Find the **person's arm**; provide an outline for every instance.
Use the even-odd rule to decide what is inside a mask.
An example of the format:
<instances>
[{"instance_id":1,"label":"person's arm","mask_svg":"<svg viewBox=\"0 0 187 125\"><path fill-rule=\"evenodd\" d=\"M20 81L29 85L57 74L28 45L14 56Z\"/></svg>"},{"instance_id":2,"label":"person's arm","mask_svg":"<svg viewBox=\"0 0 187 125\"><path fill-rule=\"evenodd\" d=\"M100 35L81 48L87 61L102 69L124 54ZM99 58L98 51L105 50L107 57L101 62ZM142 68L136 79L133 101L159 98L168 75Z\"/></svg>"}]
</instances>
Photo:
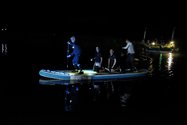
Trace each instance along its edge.
<instances>
[{"instance_id":1,"label":"person's arm","mask_svg":"<svg viewBox=\"0 0 187 125\"><path fill-rule=\"evenodd\" d=\"M108 58L108 68L111 68L109 67L110 65L110 58Z\"/></svg>"},{"instance_id":2,"label":"person's arm","mask_svg":"<svg viewBox=\"0 0 187 125\"><path fill-rule=\"evenodd\" d=\"M68 58L74 55L75 51L74 49L72 53L71 53L67 56Z\"/></svg>"},{"instance_id":3,"label":"person's arm","mask_svg":"<svg viewBox=\"0 0 187 125\"><path fill-rule=\"evenodd\" d=\"M72 46L73 46L73 43L68 41L67 43Z\"/></svg>"},{"instance_id":4,"label":"person's arm","mask_svg":"<svg viewBox=\"0 0 187 125\"><path fill-rule=\"evenodd\" d=\"M121 48L123 49L127 49L129 47L129 43L126 43L128 44L124 47Z\"/></svg>"},{"instance_id":5,"label":"person's arm","mask_svg":"<svg viewBox=\"0 0 187 125\"><path fill-rule=\"evenodd\" d=\"M72 56L74 53L74 51L68 55L67 56L68 58ZM68 41L67 43L72 46L73 46L73 43L72 43Z\"/></svg>"},{"instance_id":6,"label":"person's arm","mask_svg":"<svg viewBox=\"0 0 187 125\"><path fill-rule=\"evenodd\" d=\"M100 66L101 66L103 58L101 57L100 56L101 61L100 62Z\"/></svg>"},{"instance_id":7,"label":"person's arm","mask_svg":"<svg viewBox=\"0 0 187 125\"><path fill-rule=\"evenodd\" d=\"M91 61L95 60L95 57L94 57L89 60Z\"/></svg>"},{"instance_id":8,"label":"person's arm","mask_svg":"<svg viewBox=\"0 0 187 125\"><path fill-rule=\"evenodd\" d=\"M116 64L117 60L116 62L116 58L115 57L114 62L111 68L113 69Z\"/></svg>"},{"instance_id":9,"label":"person's arm","mask_svg":"<svg viewBox=\"0 0 187 125\"><path fill-rule=\"evenodd\" d=\"M73 55L73 51L71 54L67 55L67 58L69 58Z\"/></svg>"},{"instance_id":10,"label":"person's arm","mask_svg":"<svg viewBox=\"0 0 187 125\"><path fill-rule=\"evenodd\" d=\"M95 60L95 58L97 57L94 57L89 60L91 61Z\"/></svg>"},{"instance_id":11,"label":"person's arm","mask_svg":"<svg viewBox=\"0 0 187 125\"><path fill-rule=\"evenodd\" d=\"M74 51L69 55L72 56L74 55Z\"/></svg>"}]
</instances>

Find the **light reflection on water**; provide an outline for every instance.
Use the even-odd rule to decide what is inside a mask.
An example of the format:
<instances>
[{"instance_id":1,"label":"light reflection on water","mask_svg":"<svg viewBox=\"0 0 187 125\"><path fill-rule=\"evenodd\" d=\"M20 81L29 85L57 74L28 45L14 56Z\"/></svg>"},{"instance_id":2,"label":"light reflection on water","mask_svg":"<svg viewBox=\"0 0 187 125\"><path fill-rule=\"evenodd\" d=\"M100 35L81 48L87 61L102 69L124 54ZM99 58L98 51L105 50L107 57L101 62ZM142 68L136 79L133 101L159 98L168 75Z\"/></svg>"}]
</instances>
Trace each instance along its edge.
<instances>
[{"instance_id":1,"label":"light reflection on water","mask_svg":"<svg viewBox=\"0 0 187 125\"><path fill-rule=\"evenodd\" d=\"M167 68L168 66L168 71L170 71L172 67L173 61L173 55L174 54L170 53L168 55L167 65L168 63Z\"/></svg>"},{"instance_id":2,"label":"light reflection on water","mask_svg":"<svg viewBox=\"0 0 187 125\"><path fill-rule=\"evenodd\" d=\"M148 66L149 71L153 71L151 72L152 74L150 75L155 75L153 76L160 78L158 77L167 78L172 78L174 75L174 71L175 59L177 56L177 54L173 53L159 53L161 54L150 55L153 59L153 63L150 63L149 68Z\"/></svg>"}]
</instances>

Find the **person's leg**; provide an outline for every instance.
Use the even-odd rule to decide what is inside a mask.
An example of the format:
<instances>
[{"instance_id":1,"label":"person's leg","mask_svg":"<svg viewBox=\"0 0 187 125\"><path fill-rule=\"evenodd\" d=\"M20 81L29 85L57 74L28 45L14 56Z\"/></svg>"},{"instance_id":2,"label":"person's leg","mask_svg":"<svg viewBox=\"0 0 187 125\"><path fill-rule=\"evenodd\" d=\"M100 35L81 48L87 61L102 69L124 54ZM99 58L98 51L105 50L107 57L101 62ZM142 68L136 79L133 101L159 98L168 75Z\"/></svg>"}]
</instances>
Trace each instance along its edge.
<instances>
[{"instance_id":1,"label":"person's leg","mask_svg":"<svg viewBox=\"0 0 187 125\"><path fill-rule=\"evenodd\" d=\"M95 62L93 65L93 70L95 70Z\"/></svg>"},{"instance_id":2,"label":"person's leg","mask_svg":"<svg viewBox=\"0 0 187 125\"><path fill-rule=\"evenodd\" d=\"M94 67L94 71L99 72L100 68L101 67L95 66Z\"/></svg>"},{"instance_id":3,"label":"person's leg","mask_svg":"<svg viewBox=\"0 0 187 125\"><path fill-rule=\"evenodd\" d=\"M80 69L79 58L81 56L76 55L78 56L75 56L75 59L76 65L80 71L81 67Z\"/></svg>"},{"instance_id":4,"label":"person's leg","mask_svg":"<svg viewBox=\"0 0 187 125\"><path fill-rule=\"evenodd\" d=\"M79 70L81 71L79 73L81 74L82 72L83 74L82 69L79 63L80 56L78 55L74 57L76 58L75 59L76 65L78 69Z\"/></svg>"},{"instance_id":5,"label":"person's leg","mask_svg":"<svg viewBox=\"0 0 187 125\"><path fill-rule=\"evenodd\" d=\"M129 66L132 71L133 64L132 66L133 59L133 55L131 54L129 54Z\"/></svg>"},{"instance_id":6,"label":"person's leg","mask_svg":"<svg viewBox=\"0 0 187 125\"><path fill-rule=\"evenodd\" d=\"M126 68L129 69L130 67L130 54L128 54L127 57L126 64Z\"/></svg>"},{"instance_id":7,"label":"person's leg","mask_svg":"<svg viewBox=\"0 0 187 125\"><path fill-rule=\"evenodd\" d=\"M74 71L77 71L78 69L77 64L77 60L75 55L72 61L74 68L73 72Z\"/></svg>"},{"instance_id":8,"label":"person's leg","mask_svg":"<svg viewBox=\"0 0 187 125\"><path fill-rule=\"evenodd\" d=\"M121 57L120 62L120 66L119 66L121 70L122 73L125 69L125 58L123 57Z\"/></svg>"},{"instance_id":9,"label":"person's leg","mask_svg":"<svg viewBox=\"0 0 187 125\"><path fill-rule=\"evenodd\" d=\"M97 72L99 72L99 71L101 68L101 66L99 62L95 62L94 65L94 66L93 70Z\"/></svg>"},{"instance_id":10,"label":"person's leg","mask_svg":"<svg viewBox=\"0 0 187 125\"><path fill-rule=\"evenodd\" d=\"M134 65L134 54L130 54L130 67L132 71L136 71L136 67Z\"/></svg>"}]
</instances>

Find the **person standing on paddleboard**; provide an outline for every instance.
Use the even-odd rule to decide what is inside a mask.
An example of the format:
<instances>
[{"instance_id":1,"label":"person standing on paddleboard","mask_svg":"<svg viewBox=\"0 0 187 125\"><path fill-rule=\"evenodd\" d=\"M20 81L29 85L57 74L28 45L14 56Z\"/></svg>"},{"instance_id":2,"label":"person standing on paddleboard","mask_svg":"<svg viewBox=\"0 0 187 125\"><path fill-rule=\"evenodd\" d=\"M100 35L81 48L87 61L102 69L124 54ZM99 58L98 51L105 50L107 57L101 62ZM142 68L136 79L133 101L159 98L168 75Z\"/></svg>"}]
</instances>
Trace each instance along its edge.
<instances>
[{"instance_id":1,"label":"person standing on paddleboard","mask_svg":"<svg viewBox=\"0 0 187 125\"><path fill-rule=\"evenodd\" d=\"M134 66L133 61L134 63L134 57L135 53L133 44L132 43L132 42L127 39L126 40L126 46L121 48L123 49L127 49L127 61L126 59L127 63L127 67L130 68L131 71L135 71L136 69Z\"/></svg>"},{"instance_id":2,"label":"person standing on paddleboard","mask_svg":"<svg viewBox=\"0 0 187 125\"><path fill-rule=\"evenodd\" d=\"M79 63L79 59L80 59L81 52L80 48L75 41L76 41L76 40L75 36L71 36L73 37L70 37L70 43L68 40L68 44L72 46L73 50L73 52L71 54L67 55L67 58L69 58L73 56L73 58L72 63L75 69L74 68L73 72L78 72L79 69L79 74L83 74L83 73L82 69Z\"/></svg>"}]
</instances>

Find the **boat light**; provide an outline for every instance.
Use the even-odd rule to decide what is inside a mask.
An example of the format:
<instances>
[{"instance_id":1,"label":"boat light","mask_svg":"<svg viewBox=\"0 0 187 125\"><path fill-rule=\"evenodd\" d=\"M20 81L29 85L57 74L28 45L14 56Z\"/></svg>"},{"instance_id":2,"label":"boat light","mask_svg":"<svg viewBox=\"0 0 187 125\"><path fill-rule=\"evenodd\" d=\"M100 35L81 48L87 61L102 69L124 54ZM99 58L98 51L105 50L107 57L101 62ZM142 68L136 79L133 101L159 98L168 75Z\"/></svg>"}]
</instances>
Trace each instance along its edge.
<instances>
[{"instance_id":1,"label":"boat light","mask_svg":"<svg viewBox=\"0 0 187 125\"><path fill-rule=\"evenodd\" d=\"M155 44L155 42L150 43L154 46Z\"/></svg>"}]
</instances>

